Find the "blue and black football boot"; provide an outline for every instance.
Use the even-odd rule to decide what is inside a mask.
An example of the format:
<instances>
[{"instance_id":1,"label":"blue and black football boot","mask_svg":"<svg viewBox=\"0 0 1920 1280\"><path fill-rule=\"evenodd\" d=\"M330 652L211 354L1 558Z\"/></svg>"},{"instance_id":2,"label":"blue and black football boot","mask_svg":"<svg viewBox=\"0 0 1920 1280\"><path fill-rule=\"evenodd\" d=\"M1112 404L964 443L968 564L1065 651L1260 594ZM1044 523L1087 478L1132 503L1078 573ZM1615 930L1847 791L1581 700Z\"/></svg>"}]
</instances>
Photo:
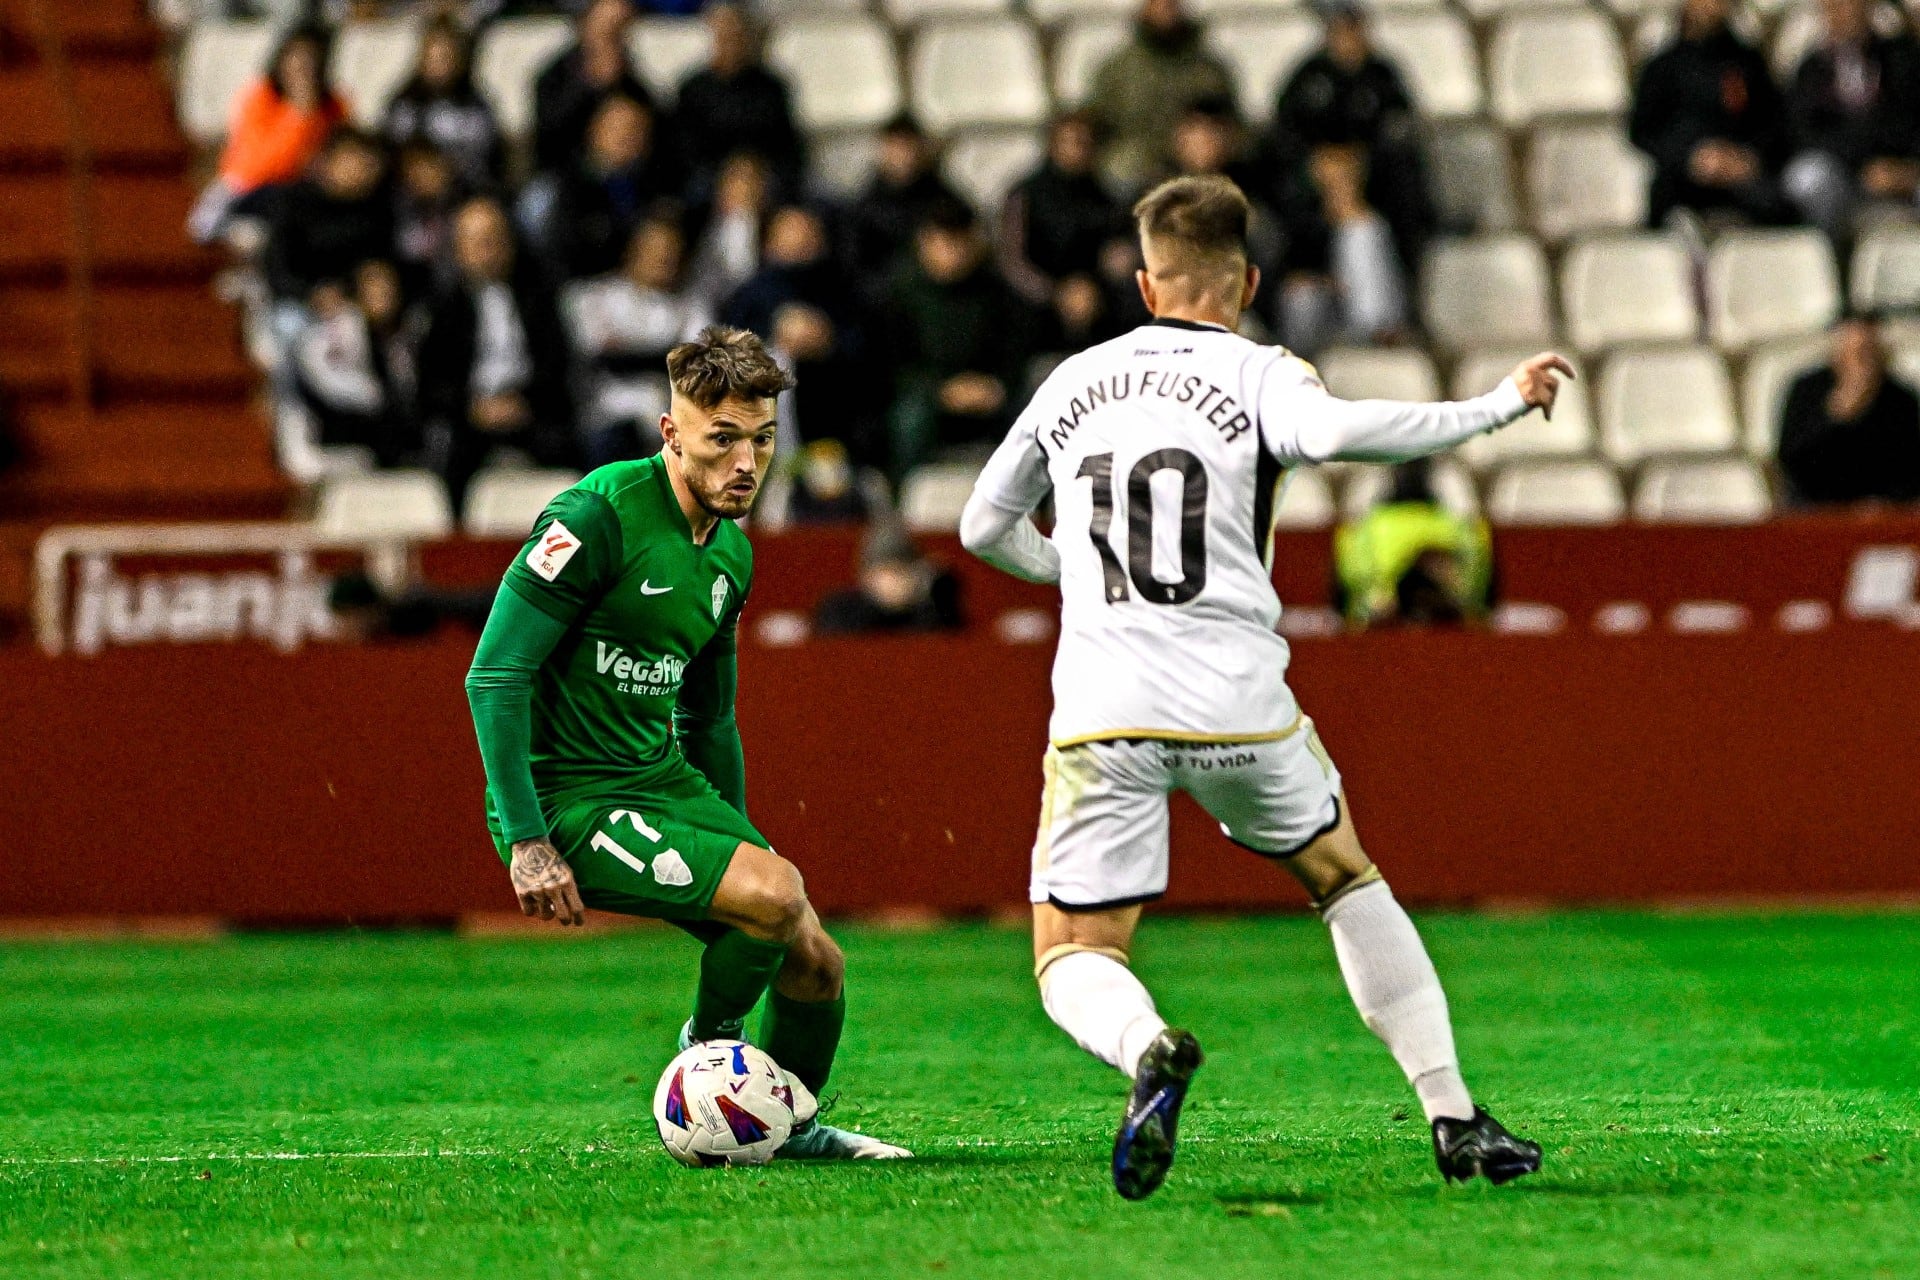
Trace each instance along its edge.
<instances>
[{"instance_id":1,"label":"blue and black football boot","mask_svg":"<svg viewBox=\"0 0 1920 1280\"><path fill-rule=\"evenodd\" d=\"M1439 1169L1448 1182L1470 1180L1478 1175L1497 1186L1540 1170L1543 1150L1537 1143L1515 1137L1483 1109L1477 1106L1470 1121L1440 1116L1432 1122L1434 1152Z\"/></svg>"},{"instance_id":2,"label":"blue and black football boot","mask_svg":"<svg viewBox=\"0 0 1920 1280\"><path fill-rule=\"evenodd\" d=\"M1141 1057L1123 1122L1117 1135L1112 1158L1112 1176L1117 1193L1127 1200L1141 1200L1152 1194L1162 1184L1173 1162L1178 1119L1192 1076L1205 1059L1196 1038L1185 1030L1169 1028L1159 1034Z\"/></svg>"}]
</instances>

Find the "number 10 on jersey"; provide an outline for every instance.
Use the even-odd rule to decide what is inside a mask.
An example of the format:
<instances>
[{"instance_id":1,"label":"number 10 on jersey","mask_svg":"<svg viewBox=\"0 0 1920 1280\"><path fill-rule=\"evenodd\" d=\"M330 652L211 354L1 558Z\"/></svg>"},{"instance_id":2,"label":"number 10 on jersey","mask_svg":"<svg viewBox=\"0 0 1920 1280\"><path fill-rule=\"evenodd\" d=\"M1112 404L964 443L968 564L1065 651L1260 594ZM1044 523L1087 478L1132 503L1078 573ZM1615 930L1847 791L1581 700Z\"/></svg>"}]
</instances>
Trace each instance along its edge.
<instances>
[{"instance_id":1,"label":"number 10 on jersey","mask_svg":"<svg viewBox=\"0 0 1920 1280\"><path fill-rule=\"evenodd\" d=\"M1102 566L1105 600L1111 604L1130 599L1129 582L1144 602L1165 605L1189 603L1205 589L1207 576L1206 519L1209 481L1203 463L1187 450L1172 448L1148 453L1137 462L1126 479L1124 520L1127 526L1127 562L1124 570L1111 540L1116 507L1113 452L1085 457L1077 475L1091 480L1093 506L1089 532ZM1170 469L1183 477L1179 535L1181 579L1170 583L1158 580L1152 573L1154 507L1150 482L1155 474Z\"/></svg>"}]
</instances>

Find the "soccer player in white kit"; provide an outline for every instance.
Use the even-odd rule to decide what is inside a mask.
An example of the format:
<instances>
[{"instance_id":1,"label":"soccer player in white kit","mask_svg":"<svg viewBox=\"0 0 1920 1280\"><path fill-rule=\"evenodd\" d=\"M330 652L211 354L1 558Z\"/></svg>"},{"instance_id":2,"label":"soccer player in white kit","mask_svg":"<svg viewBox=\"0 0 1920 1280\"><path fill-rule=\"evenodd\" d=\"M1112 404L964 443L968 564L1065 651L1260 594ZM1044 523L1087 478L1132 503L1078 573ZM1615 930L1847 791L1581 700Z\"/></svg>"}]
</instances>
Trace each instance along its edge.
<instances>
[{"instance_id":1,"label":"soccer player in white kit","mask_svg":"<svg viewBox=\"0 0 1920 1280\"><path fill-rule=\"evenodd\" d=\"M1421 1098L1443 1176L1504 1182L1539 1168L1540 1147L1512 1136L1471 1099L1459 1070L1444 993L1416 930L1359 844L1334 765L1283 679L1290 651L1275 629L1281 609L1270 579L1272 511L1290 469L1335 460L1398 461L1433 453L1552 405L1567 362L1553 353L1532 357L1489 394L1460 403L1345 402L1328 395L1312 366L1281 348L1256 345L1233 332L1260 280L1245 251L1250 205L1229 179L1177 178L1151 191L1134 209L1145 265L1137 281L1154 322L1065 360L1045 381L982 473L963 516L961 538L972 552L1021 578L1060 584L1063 600L1042 808L1032 867L1036 973L1048 1015L1085 1049L1134 1080L1112 1159L1116 1190L1136 1200L1158 1188L1172 1162L1178 1111L1203 1054L1192 1032L1168 1027L1127 961L1142 905L1166 891L1169 792L1189 792L1237 844L1278 861L1307 888L1330 932L1342 972L1363 1020L1386 1044ZM1044 537L1028 517L1052 490L1055 525Z\"/></svg>"}]
</instances>

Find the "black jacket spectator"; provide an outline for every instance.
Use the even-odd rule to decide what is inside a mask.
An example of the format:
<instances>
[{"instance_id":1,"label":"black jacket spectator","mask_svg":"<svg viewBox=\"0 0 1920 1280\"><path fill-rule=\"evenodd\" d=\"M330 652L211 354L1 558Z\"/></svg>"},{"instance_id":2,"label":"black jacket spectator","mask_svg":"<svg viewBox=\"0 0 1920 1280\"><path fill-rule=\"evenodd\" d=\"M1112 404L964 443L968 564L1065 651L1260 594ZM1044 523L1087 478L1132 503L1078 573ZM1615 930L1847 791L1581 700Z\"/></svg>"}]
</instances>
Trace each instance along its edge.
<instances>
[{"instance_id":1,"label":"black jacket spectator","mask_svg":"<svg viewBox=\"0 0 1920 1280\"><path fill-rule=\"evenodd\" d=\"M1002 272L1027 300L1036 305L1052 305L1057 285L1067 277L1100 275L1103 255L1116 240L1124 242L1129 233L1127 214L1097 170L1094 136L1090 118L1071 113L1055 121L1050 131L1048 154L1041 166L1011 189L1002 212L998 239Z\"/></svg>"},{"instance_id":2,"label":"black jacket spectator","mask_svg":"<svg viewBox=\"0 0 1920 1280\"><path fill-rule=\"evenodd\" d=\"M558 187L551 225L551 254L560 274L569 279L605 274L620 266L626 247L643 216L660 201L677 197L681 189L679 168L659 147L651 109L633 100L616 96L604 101L593 119L585 152L564 174Z\"/></svg>"},{"instance_id":3,"label":"black jacket spectator","mask_svg":"<svg viewBox=\"0 0 1920 1280\"><path fill-rule=\"evenodd\" d=\"M1728 29L1728 0L1688 0L1679 35L1645 64L1636 86L1629 125L1629 139L1655 163L1648 205L1648 226L1661 227L1675 208L1736 210L1757 221L1778 221L1785 216L1776 180L1785 149L1785 106L1763 54Z\"/></svg>"},{"instance_id":4,"label":"black jacket spectator","mask_svg":"<svg viewBox=\"0 0 1920 1280\"><path fill-rule=\"evenodd\" d=\"M1888 375L1884 353L1871 322L1851 319L1834 330L1832 364L1799 377L1788 392L1781 420L1779 461L1793 499L1808 504L1843 503L1874 499L1905 502L1920 499L1920 402L1914 390Z\"/></svg>"},{"instance_id":5,"label":"black jacket spectator","mask_svg":"<svg viewBox=\"0 0 1920 1280\"><path fill-rule=\"evenodd\" d=\"M424 36L419 67L412 78L389 103L381 130L395 149L426 142L447 155L470 190L483 190L498 182L502 172L502 144L495 113L473 85L467 40L456 25L444 20L433 24Z\"/></svg>"},{"instance_id":6,"label":"black jacket spectator","mask_svg":"<svg viewBox=\"0 0 1920 1280\"><path fill-rule=\"evenodd\" d=\"M392 199L384 187L384 163L376 146L363 135L344 129L332 138L315 163L314 176L280 192L270 226L266 263L269 285L277 298L303 301L319 283L347 281L361 262L390 259L395 255L395 223Z\"/></svg>"},{"instance_id":7,"label":"black jacket spectator","mask_svg":"<svg viewBox=\"0 0 1920 1280\"><path fill-rule=\"evenodd\" d=\"M396 466L421 447L418 419L413 411L414 363L400 274L392 263L371 261L355 271L351 296L331 287L317 291L313 318L293 345L292 364L296 389L315 421L321 445L357 445L371 450L380 466Z\"/></svg>"},{"instance_id":8,"label":"black jacket spectator","mask_svg":"<svg viewBox=\"0 0 1920 1280\"><path fill-rule=\"evenodd\" d=\"M633 13L628 0L592 0L577 21L578 41L554 60L536 79L534 96L535 168L546 173L568 170L577 158L591 122L603 99L615 95L627 97L651 108L655 105L632 63L624 38Z\"/></svg>"},{"instance_id":9,"label":"black jacket spectator","mask_svg":"<svg viewBox=\"0 0 1920 1280\"><path fill-rule=\"evenodd\" d=\"M1913 160L1920 157L1920 45L1910 36L1886 37L1871 33L1847 53L1834 44L1816 48L1800 63L1789 93L1790 134L1794 150L1825 152L1854 167L1878 158ZM1848 70L1852 57L1859 61Z\"/></svg>"},{"instance_id":10,"label":"black jacket spectator","mask_svg":"<svg viewBox=\"0 0 1920 1280\"><path fill-rule=\"evenodd\" d=\"M805 148L793 120L788 85L760 61L758 34L737 5L716 3L705 12L714 40L714 54L709 66L692 74L680 87L674 119L692 175L693 197L697 203L709 197L721 163L736 152L757 154L768 167L778 195L789 199L799 195L804 176Z\"/></svg>"},{"instance_id":11,"label":"black jacket spectator","mask_svg":"<svg viewBox=\"0 0 1920 1280\"><path fill-rule=\"evenodd\" d=\"M865 191L847 207L843 258L865 294L876 303L884 297L890 279L909 253L917 224L929 209L965 202L936 172L932 143L910 117L902 116L889 123L880 135L877 171Z\"/></svg>"}]
</instances>

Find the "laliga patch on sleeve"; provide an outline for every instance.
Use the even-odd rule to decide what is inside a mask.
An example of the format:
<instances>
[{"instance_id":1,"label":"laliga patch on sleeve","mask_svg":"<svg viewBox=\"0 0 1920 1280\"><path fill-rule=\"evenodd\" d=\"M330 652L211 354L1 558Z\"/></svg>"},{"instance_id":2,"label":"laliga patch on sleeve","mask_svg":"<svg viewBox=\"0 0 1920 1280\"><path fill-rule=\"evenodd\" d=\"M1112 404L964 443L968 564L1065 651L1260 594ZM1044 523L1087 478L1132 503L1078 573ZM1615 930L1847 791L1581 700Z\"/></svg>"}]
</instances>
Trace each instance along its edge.
<instances>
[{"instance_id":1,"label":"laliga patch on sleeve","mask_svg":"<svg viewBox=\"0 0 1920 1280\"><path fill-rule=\"evenodd\" d=\"M525 560L527 567L544 580L553 582L580 547L580 541L560 520L555 520L542 535L539 541L528 553Z\"/></svg>"}]
</instances>

